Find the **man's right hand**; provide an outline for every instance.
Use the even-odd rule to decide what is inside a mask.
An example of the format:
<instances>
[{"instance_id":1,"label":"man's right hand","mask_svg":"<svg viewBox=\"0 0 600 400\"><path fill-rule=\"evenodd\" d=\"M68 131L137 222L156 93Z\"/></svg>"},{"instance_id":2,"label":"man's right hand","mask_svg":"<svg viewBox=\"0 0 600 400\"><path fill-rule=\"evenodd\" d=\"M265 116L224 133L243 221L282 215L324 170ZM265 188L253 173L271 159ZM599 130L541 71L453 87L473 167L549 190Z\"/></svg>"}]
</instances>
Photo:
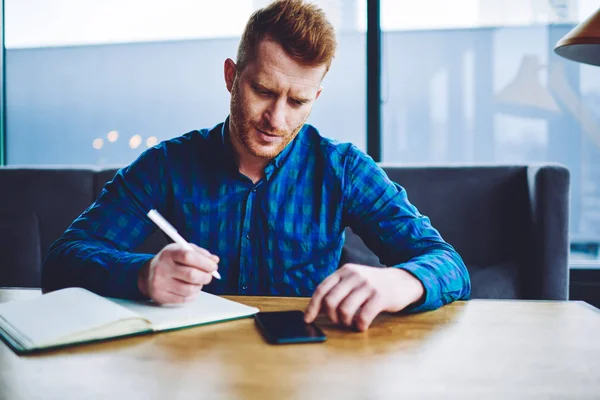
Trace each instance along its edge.
<instances>
[{"instance_id":1,"label":"man's right hand","mask_svg":"<svg viewBox=\"0 0 600 400\"><path fill-rule=\"evenodd\" d=\"M193 300L199 293L203 286L211 282L212 278L211 273L218 268L219 257L191 243L194 250L188 250L178 244L173 243L166 246L153 258L142 267L138 276L138 287L142 294L161 304L170 303L181 303Z\"/></svg>"}]
</instances>

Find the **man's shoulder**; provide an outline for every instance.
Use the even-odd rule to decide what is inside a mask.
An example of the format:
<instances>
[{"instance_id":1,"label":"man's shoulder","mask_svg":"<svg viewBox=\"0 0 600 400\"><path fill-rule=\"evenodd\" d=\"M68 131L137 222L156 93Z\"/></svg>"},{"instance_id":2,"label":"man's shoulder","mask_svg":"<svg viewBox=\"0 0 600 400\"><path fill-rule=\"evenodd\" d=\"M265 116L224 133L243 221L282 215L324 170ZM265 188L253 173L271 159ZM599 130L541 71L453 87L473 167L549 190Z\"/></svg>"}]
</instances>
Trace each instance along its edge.
<instances>
[{"instance_id":1,"label":"man's shoulder","mask_svg":"<svg viewBox=\"0 0 600 400\"><path fill-rule=\"evenodd\" d=\"M355 156L361 153L360 149L352 143L339 141L322 135L317 128L309 124L305 124L302 129L302 133L299 138L301 145L310 148L311 152L317 153L336 161L349 157Z\"/></svg>"},{"instance_id":2,"label":"man's shoulder","mask_svg":"<svg viewBox=\"0 0 600 400\"><path fill-rule=\"evenodd\" d=\"M211 128L198 129L190 131L179 136L163 141L157 146L169 149L176 149L180 148L187 149L194 148L198 145L208 145L213 142L221 142L221 131L223 123L220 123Z\"/></svg>"},{"instance_id":3,"label":"man's shoulder","mask_svg":"<svg viewBox=\"0 0 600 400\"><path fill-rule=\"evenodd\" d=\"M223 123L221 123L212 128L194 130L163 141L147 149L139 155L137 159L125 168L129 169L138 167L147 168L158 167L163 168L167 165L169 170L174 171L183 168L188 168L191 162L197 162L201 161L211 163L218 154L218 149L222 147L221 130Z\"/></svg>"}]
</instances>

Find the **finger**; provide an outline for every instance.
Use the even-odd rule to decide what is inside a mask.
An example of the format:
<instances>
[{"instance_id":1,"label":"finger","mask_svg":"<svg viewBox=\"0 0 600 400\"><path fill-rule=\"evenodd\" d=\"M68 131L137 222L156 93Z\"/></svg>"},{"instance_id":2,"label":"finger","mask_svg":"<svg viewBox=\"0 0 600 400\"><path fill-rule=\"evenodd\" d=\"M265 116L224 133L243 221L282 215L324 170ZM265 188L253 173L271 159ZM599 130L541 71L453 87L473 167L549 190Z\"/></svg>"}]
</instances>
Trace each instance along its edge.
<instances>
[{"instance_id":1,"label":"finger","mask_svg":"<svg viewBox=\"0 0 600 400\"><path fill-rule=\"evenodd\" d=\"M199 252L195 250L189 250L182 249L173 252L173 260L178 264L195 268L205 272L210 273L218 269L218 266L214 260L208 256Z\"/></svg>"},{"instance_id":2,"label":"finger","mask_svg":"<svg viewBox=\"0 0 600 400\"><path fill-rule=\"evenodd\" d=\"M176 279L172 279L168 284L165 290L173 294L178 295L182 297L189 297L195 295L201 291L203 285L193 285L180 281Z\"/></svg>"},{"instance_id":3,"label":"finger","mask_svg":"<svg viewBox=\"0 0 600 400\"><path fill-rule=\"evenodd\" d=\"M212 275L208 273L195 268L182 265L176 265L175 268L172 268L172 277L186 283L194 285L206 285L210 283L212 279Z\"/></svg>"},{"instance_id":4,"label":"finger","mask_svg":"<svg viewBox=\"0 0 600 400\"><path fill-rule=\"evenodd\" d=\"M192 301L196 298L197 298L198 294L183 297L171 292L167 292L166 296L172 296L172 301L170 301L164 304L179 304L188 302Z\"/></svg>"},{"instance_id":5,"label":"finger","mask_svg":"<svg viewBox=\"0 0 600 400\"><path fill-rule=\"evenodd\" d=\"M366 331L377 316L383 309L383 304L380 296L374 293L365 303L362 308L356 316L354 322L356 328L360 331Z\"/></svg>"},{"instance_id":6,"label":"finger","mask_svg":"<svg viewBox=\"0 0 600 400\"><path fill-rule=\"evenodd\" d=\"M207 256L212 259L213 259L214 262L217 263L221 260L220 259L217 255L213 254L206 249L198 246L192 243L190 243L193 248L197 251Z\"/></svg>"},{"instance_id":7,"label":"finger","mask_svg":"<svg viewBox=\"0 0 600 400\"><path fill-rule=\"evenodd\" d=\"M164 291L159 293L153 293L150 297L156 302L160 304L178 304L186 302L186 297L185 297L169 292Z\"/></svg>"},{"instance_id":8,"label":"finger","mask_svg":"<svg viewBox=\"0 0 600 400\"><path fill-rule=\"evenodd\" d=\"M319 312L321 308L322 300L327 294L341 279L339 270L324 279L314 292L309 303L306 310L304 319L306 323L312 323L315 319Z\"/></svg>"},{"instance_id":9,"label":"finger","mask_svg":"<svg viewBox=\"0 0 600 400\"><path fill-rule=\"evenodd\" d=\"M342 323L346 326L351 326L356 314L358 310L368 299L372 295L372 291L369 287L365 285L361 285L353 290L347 297L343 300L338 309L339 316Z\"/></svg>"},{"instance_id":10,"label":"finger","mask_svg":"<svg viewBox=\"0 0 600 400\"><path fill-rule=\"evenodd\" d=\"M363 282L362 278L358 275L355 274L348 277L342 277L339 283L334 286L324 298L322 302L328 317L333 323L339 323L338 313L338 308L341 302L356 288Z\"/></svg>"}]
</instances>

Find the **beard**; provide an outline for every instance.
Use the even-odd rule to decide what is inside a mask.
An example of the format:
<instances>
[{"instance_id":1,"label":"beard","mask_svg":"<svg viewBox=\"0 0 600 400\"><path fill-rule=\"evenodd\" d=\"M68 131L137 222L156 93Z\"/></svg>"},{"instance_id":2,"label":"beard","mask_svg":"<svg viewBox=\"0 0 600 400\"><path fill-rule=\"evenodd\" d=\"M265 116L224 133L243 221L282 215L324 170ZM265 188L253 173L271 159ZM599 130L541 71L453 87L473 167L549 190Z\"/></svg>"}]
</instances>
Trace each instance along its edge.
<instances>
[{"instance_id":1,"label":"beard","mask_svg":"<svg viewBox=\"0 0 600 400\"><path fill-rule=\"evenodd\" d=\"M252 121L248 105L240 96L238 85L234 83L231 93L230 118L230 122L234 131L229 133L236 136L248 153L255 157L263 159L273 159L295 138L309 116L305 116L300 124L291 130L282 130L274 128L268 125L268 122L256 122ZM257 135L257 130L265 132L270 135L282 138L275 143L263 144Z\"/></svg>"}]
</instances>

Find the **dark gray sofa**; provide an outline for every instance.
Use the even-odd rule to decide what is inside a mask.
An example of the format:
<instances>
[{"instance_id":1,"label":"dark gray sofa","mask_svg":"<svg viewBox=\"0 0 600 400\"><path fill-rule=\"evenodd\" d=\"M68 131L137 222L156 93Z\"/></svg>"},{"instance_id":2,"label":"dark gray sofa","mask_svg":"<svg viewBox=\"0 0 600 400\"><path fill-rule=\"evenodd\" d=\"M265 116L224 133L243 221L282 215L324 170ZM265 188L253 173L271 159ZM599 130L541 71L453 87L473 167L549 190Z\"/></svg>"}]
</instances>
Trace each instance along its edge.
<instances>
[{"instance_id":1,"label":"dark gray sofa","mask_svg":"<svg viewBox=\"0 0 600 400\"><path fill-rule=\"evenodd\" d=\"M567 168L554 164L519 166L479 166L411 167L381 164L389 177L406 188L410 200L421 212L429 217L446 241L453 245L462 256L471 274L472 298L568 299L568 218L569 174ZM88 167L0 167L0 286L39 287L42 262L50 245L99 194L104 184L112 178L117 169ZM378 258L349 230L340 263L353 262L380 266ZM137 251L155 253L168 241L157 231Z\"/></svg>"}]
</instances>

